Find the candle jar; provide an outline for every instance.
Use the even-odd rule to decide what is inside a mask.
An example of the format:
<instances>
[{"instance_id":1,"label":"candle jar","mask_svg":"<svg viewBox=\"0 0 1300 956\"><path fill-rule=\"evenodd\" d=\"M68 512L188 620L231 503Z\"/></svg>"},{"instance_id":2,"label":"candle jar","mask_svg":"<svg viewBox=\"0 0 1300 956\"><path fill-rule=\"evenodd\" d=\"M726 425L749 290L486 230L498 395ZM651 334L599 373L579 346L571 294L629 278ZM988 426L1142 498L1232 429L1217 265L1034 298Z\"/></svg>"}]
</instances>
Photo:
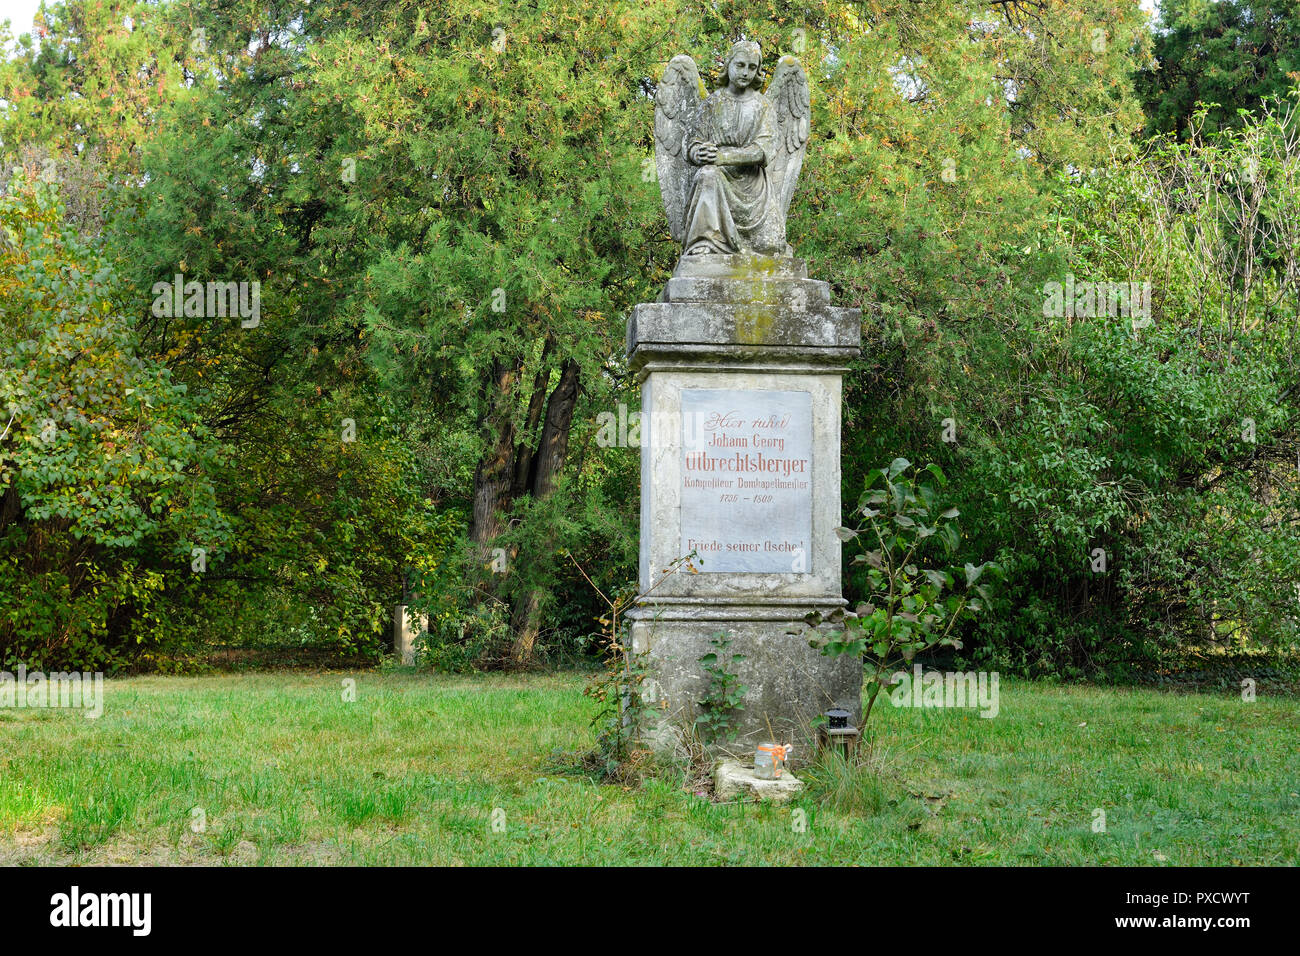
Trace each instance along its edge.
<instances>
[{"instance_id":1,"label":"candle jar","mask_svg":"<svg viewBox=\"0 0 1300 956\"><path fill-rule=\"evenodd\" d=\"M772 743L758 745L755 752L754 767L754 775L757 779L772 780L780 778L783 774L786 760L792 750L792 746L784 746Z\"/></svg>"}]
</instances>

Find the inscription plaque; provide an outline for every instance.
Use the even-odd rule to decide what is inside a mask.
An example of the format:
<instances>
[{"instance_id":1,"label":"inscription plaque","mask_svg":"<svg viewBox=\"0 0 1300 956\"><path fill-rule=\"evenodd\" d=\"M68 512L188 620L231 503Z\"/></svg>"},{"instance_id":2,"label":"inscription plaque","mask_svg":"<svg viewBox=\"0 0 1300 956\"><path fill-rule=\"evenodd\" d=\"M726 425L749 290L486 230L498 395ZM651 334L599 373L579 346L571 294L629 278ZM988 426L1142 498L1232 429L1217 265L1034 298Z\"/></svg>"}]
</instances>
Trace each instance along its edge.
<instances>
[{"instance_id":1,"label":"inscription plaque","mask_svg":"<svg viewBox=\"0 0 1300 956\"><path fill-rule=\"evenodd\" d=\"M812 510L812 417L810 392L749 389L683 389L681 393L682 427L681 554L696 552L700 572L810 573Z\"/></svg>"}]
</instances>

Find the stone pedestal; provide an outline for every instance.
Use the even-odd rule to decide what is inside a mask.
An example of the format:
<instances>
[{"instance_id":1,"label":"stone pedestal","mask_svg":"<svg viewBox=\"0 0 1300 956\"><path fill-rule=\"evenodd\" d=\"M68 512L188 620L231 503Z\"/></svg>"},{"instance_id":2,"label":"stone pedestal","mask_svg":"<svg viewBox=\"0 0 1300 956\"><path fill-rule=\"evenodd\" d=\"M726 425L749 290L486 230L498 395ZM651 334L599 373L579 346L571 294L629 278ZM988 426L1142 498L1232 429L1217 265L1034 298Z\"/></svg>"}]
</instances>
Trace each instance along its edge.
<instances>
[{"instance_id":1,"label":"stone pedestal","mask_svg":"<svg viewBox=\"0 0 1300 956\"><path fill-rule=\"evenodd\" d=\"M858 660L826 658L809 646L805 614L842 608L839 538L841 375L860 347L860 311L831 306L828 283L808 279L801 259L740 255L684 257L658 303L637 305L628 324L628 354L642 385L642 464L639 605L629 613L633 652L648 655L641 736L659 750L672 750L695 717L709 682L698 661L719 632L732 639L726 653L744 655L738 663L723 662L748 687L744 707L732 721L740 736L724 750L752 757L754 745L773 739L796 743L792 764L803 764L815 749L812 719L835 706L859 716L862 668ZM691 568L664 575L673 562L694 551Z\"/></svg>"},{"instance_id":2,"label":"stone pedestal","mask_svg":"<svg viewBox=\"0 0 1300 956\"><path fill-rule=\"evenodd\" d=\"M397 604L394 611L394 654L404 666L411 666L415 664L415 641L428 629L428 618L426 614L415 618L405 604Z\"/></svg>"}]
</instances>

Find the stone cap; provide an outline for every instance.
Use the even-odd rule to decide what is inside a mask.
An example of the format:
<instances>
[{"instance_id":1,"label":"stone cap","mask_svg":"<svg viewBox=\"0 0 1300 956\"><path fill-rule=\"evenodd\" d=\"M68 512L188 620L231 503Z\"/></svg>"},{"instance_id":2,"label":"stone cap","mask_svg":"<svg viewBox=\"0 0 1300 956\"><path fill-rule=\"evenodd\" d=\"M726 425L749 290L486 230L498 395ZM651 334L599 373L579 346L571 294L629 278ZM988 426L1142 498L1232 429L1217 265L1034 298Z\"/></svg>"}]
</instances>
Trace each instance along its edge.
<instances>
[{"instance_id":1,"label":"stone cap","mask_svg":"<svg viewBox=\"0 0 1300 956\"><path fill-rule=\"evenodd\" d=\"M674 277L700 277L742 279L767 278L785 278L802 279L807 278L806 261L790 256L771 256L753 253L731 254L682 255L674 271Z\"/></svg>"},{"instance_id":2,"label":"stone cap","mask_svg":"<svg viewBox=\"0 0 1300 956\"><path fill-rule=\"evenodd\" d=\"M731 256L711 255L683 256L658 302L635 305L628 322L627 352L634 371L653 361L700 363L712 359L741 363L780 363L841 366L859 355L861 340L861 309L832 307L827 282L808 279L804 260L747 254Z\"/></svg>"}]
</instances>

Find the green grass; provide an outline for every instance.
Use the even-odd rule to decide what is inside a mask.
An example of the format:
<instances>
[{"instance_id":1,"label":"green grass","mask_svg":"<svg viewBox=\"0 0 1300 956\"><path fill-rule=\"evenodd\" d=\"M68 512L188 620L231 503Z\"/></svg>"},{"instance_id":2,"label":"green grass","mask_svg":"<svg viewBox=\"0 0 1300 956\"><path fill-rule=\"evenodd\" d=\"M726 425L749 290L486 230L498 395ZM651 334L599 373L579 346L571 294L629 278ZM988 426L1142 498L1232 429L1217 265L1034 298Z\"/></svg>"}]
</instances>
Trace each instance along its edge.
<instances>
[{"instance_id":1,"label":"green grass","mask_svg":"<svg viewBox=\"0 0 1300 956\"><path fill-rule=\"evenodd\" d=\"M0 710L0 863L391 864L1137 864L1142 865L1295 864L1300 852L1300 699L1266 694L1249 704L1230 691L1191 694L1002 681L1000 716L981 720L974 711L911 710L879 705L872 719L879 741L867 770L828 766L807 774L810 790L792 806L711 804L663 777L636 789L602 784L564 768L554 753L590 748L592 706L579 675L450 677L362 671L345 673L267 673L186 678L142 677L107 682L104 716L94 721L68 711ZM356 679L357 701L343 701L343 679ZM1094 810L1105 810L1106 833L1093 832ZM196 807L207 824L196 832Z\"/></svg>"}]
</instances>

